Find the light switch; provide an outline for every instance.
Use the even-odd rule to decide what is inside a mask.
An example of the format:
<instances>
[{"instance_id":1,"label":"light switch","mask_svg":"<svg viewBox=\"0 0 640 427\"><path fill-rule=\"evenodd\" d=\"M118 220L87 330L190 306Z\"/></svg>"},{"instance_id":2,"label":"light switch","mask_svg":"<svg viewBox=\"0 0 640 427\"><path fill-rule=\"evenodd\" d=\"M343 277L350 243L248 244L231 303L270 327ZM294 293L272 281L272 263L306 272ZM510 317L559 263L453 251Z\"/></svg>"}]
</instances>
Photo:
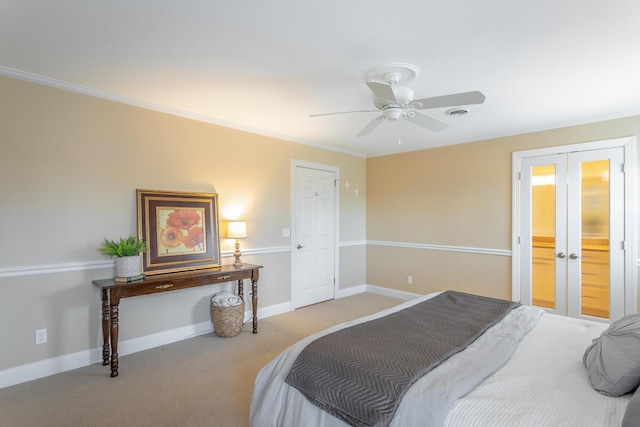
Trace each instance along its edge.
<instances>
[{"instance_id":1,"label":"light switch","mask_svg":"<svg viewBox=\"0 0 640 427\"><path fill-rule=\"evenodd\" d=\"M284 228L282 232L283 237L290 237L290 229L288 228Z\"/></svg>"}]
</instances>

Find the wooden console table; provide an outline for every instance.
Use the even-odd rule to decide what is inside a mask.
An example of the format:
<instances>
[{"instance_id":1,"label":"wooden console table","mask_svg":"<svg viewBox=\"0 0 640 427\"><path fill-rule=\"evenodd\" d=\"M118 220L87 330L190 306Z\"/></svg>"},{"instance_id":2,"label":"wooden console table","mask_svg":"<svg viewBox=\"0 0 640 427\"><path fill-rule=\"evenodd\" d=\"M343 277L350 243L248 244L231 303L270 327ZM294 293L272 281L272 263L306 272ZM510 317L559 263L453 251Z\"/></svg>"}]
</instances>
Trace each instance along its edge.
<instances>
[{"instance_id":1,"label":"wooden console table","mask_svg":"<svg viewBox=\"0 0 640 427\"><path fill-rule=\"evenodd\" d=\"M113 279L96 280L91 283L101 288L103 343L103 365L111 365L111 377L118 377L118 345L119 323L119 303L122 298L151 294L232 281L237 281L238 294L244 301L243 288L243 279L250 279L252 283L252 310L253 334L257 333L257 311L259 270L263 266L244 264L238 268L228 265L210 269L204 269L185 272L169 273L149 276L142 280L129 283L117 282Z\"/></svg>"}]
</instances>

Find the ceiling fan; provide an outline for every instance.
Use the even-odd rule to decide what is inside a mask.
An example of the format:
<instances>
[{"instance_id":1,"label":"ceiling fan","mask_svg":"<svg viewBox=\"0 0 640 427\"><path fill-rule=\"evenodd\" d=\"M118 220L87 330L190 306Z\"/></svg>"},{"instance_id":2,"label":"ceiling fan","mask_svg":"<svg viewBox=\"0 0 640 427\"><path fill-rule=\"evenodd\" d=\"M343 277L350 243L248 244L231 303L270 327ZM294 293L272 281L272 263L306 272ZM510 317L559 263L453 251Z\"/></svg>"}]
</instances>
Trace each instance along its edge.
<instances>
[{"instance_id":1,"label":"ceiling fan","mask_svg":"<svg viewBox=\"0 0 640 427\"><path fill-rule=\"evenodd\" d=\"M401 72L388 72L383 75L384 82L371 80L365 82L373 94L373 103L376 109L370 109L309 115L309 117L365 112L382 112L382 114L371 121L358 133L357 137L368 135L381 123L385 120L393 121L403 118L417 125L432 131L439 131L449 127L447 123L416 111L418 110L478 104L482 104L486 96L479 91L475 91L425 98L414 100L414 91L407 87L396 85L402 78ZM455 109L448 113L451 115L466 114L467 110L461 109Z\"/></svg>"}]
</instances>

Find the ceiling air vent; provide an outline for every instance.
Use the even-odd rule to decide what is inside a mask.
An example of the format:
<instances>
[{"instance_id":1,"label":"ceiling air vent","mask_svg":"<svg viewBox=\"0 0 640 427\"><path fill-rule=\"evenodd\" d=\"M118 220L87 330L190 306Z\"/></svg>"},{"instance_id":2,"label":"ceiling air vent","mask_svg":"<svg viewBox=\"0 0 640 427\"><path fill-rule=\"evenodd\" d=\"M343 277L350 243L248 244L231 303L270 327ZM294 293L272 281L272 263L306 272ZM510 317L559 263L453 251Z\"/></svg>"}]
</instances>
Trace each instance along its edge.
<instances>
[{"instance_id":1,"label":"ceiling air vent","mask_svg":"<svg viewBox=\"0 0 640 427\"><path fill-rule=\"evenodd\" d=\"M469 110L465 109L456 108L445 111L447 112L444 113L449 116L461 116L465 115L469 113Z\"/></svg>"}]
</instances>

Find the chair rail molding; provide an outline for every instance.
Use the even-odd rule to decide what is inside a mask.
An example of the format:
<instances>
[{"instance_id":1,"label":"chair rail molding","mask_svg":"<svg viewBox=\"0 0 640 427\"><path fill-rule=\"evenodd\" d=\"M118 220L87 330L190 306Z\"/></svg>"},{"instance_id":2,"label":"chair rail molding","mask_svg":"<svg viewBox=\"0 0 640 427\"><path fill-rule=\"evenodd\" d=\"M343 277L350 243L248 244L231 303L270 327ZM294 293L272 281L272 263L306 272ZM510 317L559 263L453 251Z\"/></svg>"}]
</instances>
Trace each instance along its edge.
<instances>
[{"instance_id":1,"label":"chair rail molding","mask_svg":"<svg viewBox=\"0 0 640 427\"><path fill-rule=\"evenodd\" d=\"M367 240L368 245L396 247L418 249L455 252L472 253L489 255L508 256L512 254L511 250L500 249L482 248L456 246L440 245L416 243L402 242L379 241Z\"/></svg>"},{"instance_id":2,"label":"chair rail molding","mask_svg":"<svg viewBox=\"0 0 640 427\"><path fill-rule=\"evenodd\" d=\"M73 262L69 263L47 264L28 266L21 266L0 268L0 278L37 275L44 274L50 274L99 269L106 269L115 268L115 260L101 260L99 261ZM247 256L251 255L270 254L291 251L288 245L283 247L272 247L253 249L243 249L243 255ZM233 258L233 251L225 251L220 253L222 258Z\"/></svg>"}]
</instances>

